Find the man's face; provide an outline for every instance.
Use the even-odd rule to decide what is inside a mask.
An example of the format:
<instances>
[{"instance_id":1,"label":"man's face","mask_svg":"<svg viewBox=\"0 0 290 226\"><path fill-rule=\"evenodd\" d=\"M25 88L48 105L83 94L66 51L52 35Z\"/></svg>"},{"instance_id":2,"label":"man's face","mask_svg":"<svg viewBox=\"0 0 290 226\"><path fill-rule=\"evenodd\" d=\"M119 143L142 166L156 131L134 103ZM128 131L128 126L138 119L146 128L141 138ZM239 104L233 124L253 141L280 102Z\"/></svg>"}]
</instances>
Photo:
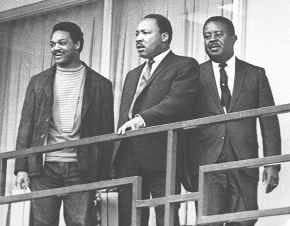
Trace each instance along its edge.
<instances>
[{"instance_id":1,"label":"man's face","mask_svg":"<svg viewBox=\"0 0 290 226\"><path fill-rule=\"evenodd\" d=\"M80 45L80 42L74 43L70 36L69 32L63 31L58 30L53 33L51 37L50 44L52 54L54 58L56 64L62 67L70 67L75 64L78 59L79 54L78 49Z\"/></svg>"},{"instance_id":2,"label":"man's face","mask_svg":"<svg viewBox=\"0 0 290 226\"><path fill-rule=\"evenodd\" d=\"M165 40L167 35L164 36L165 33L161 34L158 26L155 20L156 19L149 18L145 18L147 19L142 20L139 24L136 31L136 47L140 57L145 58L151 58L157 55L162 52L162 48L165 43L164 44L164 39L165 37Z\"/></svg>"},{"instance_id":3,"label":"man's face","mask_svg":"<svg viewBox=\"0 0 290 226\"><path fill-rule=\"evenodd\" d=\"M211 59L218 62L222 62L227 60L233 55L234 51L234 44L236 40L236 35L230 35L225 25L219 22L209 22L204 28L203 33L204 39L204 43L206 52Z\"/></svg>"}]
</instances>

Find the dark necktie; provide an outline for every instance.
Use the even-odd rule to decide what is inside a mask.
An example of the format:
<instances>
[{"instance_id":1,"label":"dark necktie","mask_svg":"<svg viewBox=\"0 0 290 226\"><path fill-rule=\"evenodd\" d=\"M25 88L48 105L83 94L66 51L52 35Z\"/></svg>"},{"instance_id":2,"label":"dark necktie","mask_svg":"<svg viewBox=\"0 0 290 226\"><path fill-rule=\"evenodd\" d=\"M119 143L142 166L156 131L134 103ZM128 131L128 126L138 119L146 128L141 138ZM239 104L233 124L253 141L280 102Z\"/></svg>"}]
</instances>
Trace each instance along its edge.
<instances>
[{"instance_id":1,"label":"dark necktie","mask_svg":"<svg viewBox=\"0 0 290 226\"><path fill-rule=\"evenodd\" d=\"M221 63L219 64L220 70L220 79L221 97L221 103L222 107L226 107L227 112L229 111L231 99L231 94L228 85L228 78L227 74L225 70L225 67L228 65L225 63Z\"/></svg>"}]
</instances>

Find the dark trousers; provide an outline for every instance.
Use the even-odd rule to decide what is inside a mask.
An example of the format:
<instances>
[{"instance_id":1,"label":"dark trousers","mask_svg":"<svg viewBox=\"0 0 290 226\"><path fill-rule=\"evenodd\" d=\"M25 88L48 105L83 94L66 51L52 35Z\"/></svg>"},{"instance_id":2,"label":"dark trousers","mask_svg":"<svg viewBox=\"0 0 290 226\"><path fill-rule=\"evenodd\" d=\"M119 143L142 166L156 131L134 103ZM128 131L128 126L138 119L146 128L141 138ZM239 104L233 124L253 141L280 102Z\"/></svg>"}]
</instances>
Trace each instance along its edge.
<instances>
[{"instance_id":1,"label":"dark trousers","mask_svg":"<svg viewBox=\"0 0 290 226\"><path fill-rule=\"evenodd\" d=\"M90 219L93 200L94 196L94 192L79 192L75 193L71 193L66 195L52 196L46 198L36 199L32 200L32 226L58 226L61 203L63 201L64 218L67 226L91 226ZM78 167L78 162L71 163L51 162L46 162L42 174L39 176L35 176L31 178L31 190L33 191L56 188L60 187L73 185L77 184L86 183L81 177Z\"/></svg>"},{"instance_id":2,"label":"dark trousers","mask_svg":"<svg viewBox=\"0 0 290 226\"><path fill-rule=\"evenodd\" d=\"M258 208L257 203L257 190L258 184L257 179L250 176L246 174L241 170L237 169L238 170L230 170L222 172L212 173L206 176L207 189L205 192L206 215L220 214L241 211L250 210L254 210ZM229 140L226 138L222 153L218 160L219 163L224 162L236 160L232 146ZM208 224L207 226L251 226L255 225L256 220L251 220L249 221L237 222Z\"/></svg>"},{"instance_id":3,"label":"dark trousers","mask_svg":"<svg viewBox=\"0 0 290 226\"><path fill-rule=\"evenodd\" d=\"M165 172L159 172L142 169L138 167L138 162L135 157L133 153L129 154L128 153L124 154L119 160L117 164L117 175L120 179L121 177L136 176L142 176L142 199L149 199L151 194L152 198L165 196L165 179L166 175ZM119 188L119 226L131 226L132 195L132 186L123 186ZM156 226L164 226L164 205L155 207L156 219ZM142 208L141 222L141 226L147 226L149 217L149 208ZM175 226L179 226L179 221L178 214L179 204L176 204L174 221L175 219ZM180 186L176 184L176 193L180 193Z\"/></svg>"},{"instance_id":4,"label":"dark trousers","mask_svg":"<svg viewBox=\"0 0 290 226\"><path fill-rule=\"evenodd\" d=\"M206 180L208 185L207 188L208 188L205 192L205 203L207 203L207 215L219 214L226 213L249 210L257 209L257 183L253 182L253 179L246 175L244 175L244 186L247 186L247 191L242 191L238 181L239 177L239 172L224 172L222 173L216 173L208 175ZM252 220L250 221L237 222L225 223L218 223L208 224L208 226L220 226L224 225L229 226L253 226L257 220ZM252 203L246 202L244 195L249 195L253 196Z\"/></svg>"}]
</instances>

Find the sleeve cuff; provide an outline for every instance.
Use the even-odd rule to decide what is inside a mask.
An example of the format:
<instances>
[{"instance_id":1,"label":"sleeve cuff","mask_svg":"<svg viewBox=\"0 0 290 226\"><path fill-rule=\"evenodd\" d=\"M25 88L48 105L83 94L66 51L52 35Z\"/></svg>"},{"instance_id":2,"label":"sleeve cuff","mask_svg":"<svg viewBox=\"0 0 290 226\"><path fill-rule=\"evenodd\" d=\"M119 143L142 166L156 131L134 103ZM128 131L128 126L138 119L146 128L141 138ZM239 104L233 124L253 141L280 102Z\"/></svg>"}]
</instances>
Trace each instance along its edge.
<instances>
[{"instance_id":1,"label":"sleeve cuff","mask_svg":"<svg viewBox=\"0 0 290 226\"><path fill-rule=\"evenodd\" d=\"M139 114L137 114L133 117L139 118L141 120L142 126L142 127L146 127L146 125L145 121L141 115Z\"/></svg>"}]
</instances>

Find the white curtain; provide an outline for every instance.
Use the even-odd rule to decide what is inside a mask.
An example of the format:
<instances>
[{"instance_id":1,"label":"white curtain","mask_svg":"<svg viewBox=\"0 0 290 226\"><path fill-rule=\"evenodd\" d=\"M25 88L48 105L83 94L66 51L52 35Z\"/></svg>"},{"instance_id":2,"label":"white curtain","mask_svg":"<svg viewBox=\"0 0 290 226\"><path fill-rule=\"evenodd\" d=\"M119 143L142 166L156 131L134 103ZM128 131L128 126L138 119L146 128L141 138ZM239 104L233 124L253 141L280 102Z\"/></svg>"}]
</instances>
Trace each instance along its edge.
<instances>
[{"instance_id":1,"label":"white curtain","mask_svg":"<svg viewBox=\"0 0 290 226\"><path fill-rule=\"evenodd\" d=\"M40 16L35 16L0 24L0 132L0 152L14 150L17 130L26 88L31 76L43 70L51 65L51 57L48 44L52 26L59 21L73 21L80 25L84 33L85 44L81 55L81 59L97 71L106 73L105 76L112 80L114 86L115 102L115 119L117 123L120 98L124 79L127 72L141 62L137 55L135 48L135 30L142 17L150 13L159 13L168 17L173 27L173 38L171 47L174 52L178 54L195 57L199 62L203 62L206 58L203 46L202 25L209 16L218 15L224 15L233 20L237 28L237 34L244 32L244 24L245 0L184 0L180 1L172 0L100 0L93 3L48 13ZM7 181L6 191L7 195L11 194L14 179L13 172L14 161L9 161L7 172ZM181 213L183 223L193 223L194 213L191 206L183 205ZM8 206L1 206L0 211L0 226L9 226L7 215ZM243 53L244 41L240 39L238 46L238 53ZM189 209L190 215L186 214L185 208ZM111 13L103 11L109 9Z\"/></svg>"}]
</instances>

